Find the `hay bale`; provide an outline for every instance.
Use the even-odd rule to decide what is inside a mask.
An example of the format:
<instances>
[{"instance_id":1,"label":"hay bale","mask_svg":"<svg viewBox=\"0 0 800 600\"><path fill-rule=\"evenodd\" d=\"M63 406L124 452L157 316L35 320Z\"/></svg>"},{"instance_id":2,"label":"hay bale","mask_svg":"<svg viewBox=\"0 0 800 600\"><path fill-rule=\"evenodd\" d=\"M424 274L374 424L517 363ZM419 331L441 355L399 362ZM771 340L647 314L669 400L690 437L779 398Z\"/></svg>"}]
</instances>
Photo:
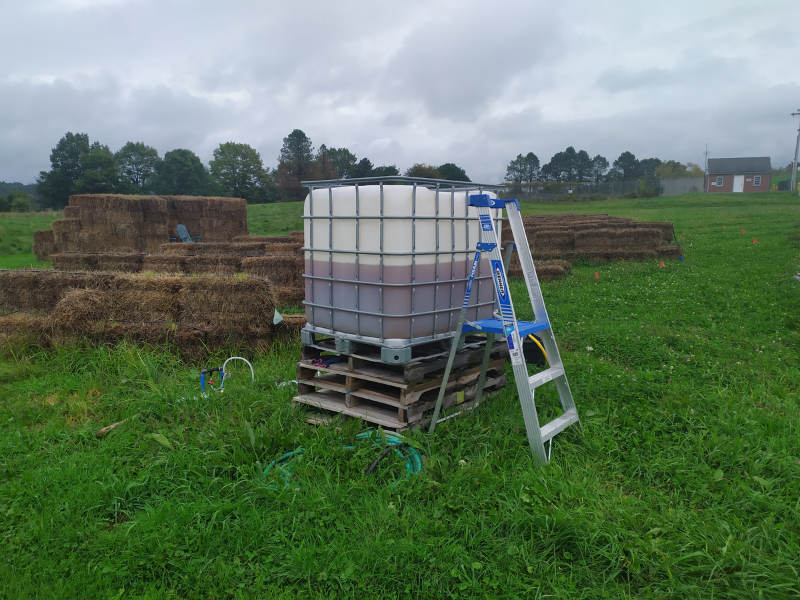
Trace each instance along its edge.
<instances>
[{"instance_id":1,"label":"hay bale","mask_svg":"<svg viewBox=\"0 0 800 600\"><path fill-rule=\"evenodd\" d=\"M538 231L534 234L528 236L530 246L532 253L541 250L545 251L552 250L556 250L563 251L572 249L575 245L575 233L573 232L560 229L544 229Z\"/></svg>"},{"instance_id":2,"label":"hay bale","mask_svg":"<svg viewBox=\"0 0 800 600\"><path fill-rule=\"evenodd\" d=\"M662 244L662 240L658 231L651 228L631 228L619 229L603 228L574 232L574 249L580 250L650 250Z\"/></svg>"},{"instance_id":3,"label":"hay bale","mask_svg":"<svg viewBox=\"0 0 800 600\"><path fill-rule=\"evenodd\" d=\"M295 244L302 241L302 234L299 241L297 237L293 237L289 235L266 236L250 235L245 236L238 236L232 239L232 242L243 243L251 242L274 243L288 243Z\"/></svg>"},{"instance_id":4,"label":"hay bale","mask_svg":"<svg viewBox=\"0 0 800 600\"><path fill-rule=\"evenodd\" d=\"M143 255L130 253L122 254L80 253L60 253L52 255L51 259L54 269L68 271L127 272L134 273L142 270Z\"/></svg>"},{"instance_id":5,"label":"hay bale","mask_svg":"<svg viewBox=\"0 0 800 600\"><path fill-rule=\"evenodd\" d=\"M208 243L170 243L160 245L161 253L168 254L190 256L215 255L237 255L241 256L258 255L262 255L265 249L268 245L262 242L238 243L226 242L210 242Z\"/></svg>"},{"instance_id":6,"label":"hay bale","mask_svg":"<svg viewBox=\"0 0 800 600\"><path fill-rule=\"evenodd\" d=\"M54 234L53 230L46 230L42 231L37 231L33 232L33 251L38 261L44 261L49 260L51 254L56 253L56 247Z\"/></svg>"},{"instance_id":7,"label":"hay bale","mask_svg":"<svg viewBox=\"0 0 800 600\"><path fill-rule=\"evenodd\" d=\"M274 326L273 335L273 339L280 340L298 340L300 337L300 332L307 323L305 315L283 315L283 320Z\"/></svg>"},{"instance_id":8,"label":"hay bale","mask_svg":"<svg viewBox=\"0 0 800 600\"><path fill-rule=\"evenodd\" d=\"M242 335L243 339L268 335L271 330L274 311L270 288L263 280L234 277L191 277L182 279L182 285L179 294L180 311L179 322L195 325L207 329L211 329L213 337L219 338L234 330Z\"/></svg>"},{"instance_id":9,"label":"hay bale","mask_svg":"<svg viewBox=\"0 0 800 600\"><path fill-rule=\"evenodd\" d=\"M181 274L186 273L186 256L158 254L143 255L142 272L166 273L171 274Z\"/></svg>"},{"instance_id":10,"label":"hay bale","mask_svg":"<svg viewBox=\"0 0 800 600\"><path fill-rule=\"evenodd\" d=\"M112 290L86 289L73 289L66 292L47 316L44 323L45 329L60 335L88 334L93 331L98 321L105 321L110 317L114 308Z\"/></svg>"},{"instance_id":11,"label":"hay bale","mask_svg":"<svg viewBox=\"0 0 800 600\"><path fill-rule=\"evenodd\" d=\"M673 224L670 222L632 222L629 226L633 228L640 228L653 230L657 231L660 238L665 244L671 244L675 241L674 228Z\"/></svg>"},{"instance_id":12,"label":"hay bale","mask_svg":"<svg viewBox=\"0 0 800 600\"><path fill-rule=\"evenodd\" d=\"M285 307L302 307L305 296L305 288L303 287L292 288L288 287L277 286L272 289L272 294L275 305L278 309Z\"/></svg>"},{"instance_id":13,"label":"hay bale","mask_svg":"<svg viewBox=\"0 0 800 600\"><path fill-rule=\"evenodd\" d=\"M299 256L265 256L246 258L241 261L241 271L255 276L267 278L274 286L303 287L304 258Z\"/></svg>"},{"instance_id":14,"label":"hay bale","mask_svg":"<svg viewBox=\"0 0 800 600\"><path fill-rule=\"evenodd\" d=\"M236 256L222 255L206 255L202 256L189 256L185 258L186 263L186 273L193 274L205 274L232 275L241 271L241 258Z\"/></svg>"},{"instance_id":15,"label":"hay bale","mask_svg":"<svg viewBox=\"0 0 800 600\"><path fill-rule=\"evenodd\" d=\"M63 210L64 218L71 218L80 219L80 208L77 206L67 205Z\"/></svg>"},{"instance_id":16,"label":"hay bale","mask_svg":"<svg viewBox=\"0 0 800 600\"><path fill-rule=\"evenodd\" d=\"M302 256L302 243L297 242L293 243L273 243L265 244L261 254L265 255L289 255Z\"/></svg>"},{"instance_id":17,"label":"hay bale","mask_svg":"<svg viewBox=\"0 0 800 600\"><path fill-rule=\"evenodd\" d=\"M0 309L9 310L51 311L66 292L74 288L108 289L112 287L115 276L107 274L84 274L64 273L56 271L30 270L0 270Z\"/></svg>"},{"instance_id":18,"label":"hay bale","mask_svg":"<svg viewBox=\"0 0 800 600\"><path fill-rule=\"evenodd\" d=\"M114 293L114 304L113 317L118 320L141 321L176 321L180 313L179 294L185 278L181 277L144 277L131 275L117 277L116 286Z\"/></svg>"},{"instance_id":19,"label":"hay bale","mask_svg":"<svg viewBox=\"0 0 800 600\"><path fill-rule=\"evenodd\" d=\"M673 259L677 259L682 256L682 247L678 245L670 245L666 246L661 246L656 250L658 257L663 258Z\"/></svg>"},{"instance_id":20,"label":"hay bale","mask_svg":"<svg viewBox=\"0 0 800 600\"><path fill-rule=\"evenodd\" d=\"M14 313L7 315L0 315L0 344L7 344L15 340L29 337L36 339L43 332L45 317L23 313Z\"/></svg>"},{"instance_id":21,"label":"hay bale","mask_svg":"<svg viewBox=\"0 0 800 600\"><path fill-rule=\"evenodd\" d=\"M547 261L536 261L535 265L537 276L540 281L551 281L565 278L567 273L571 272L571 264L565 260L549 260ZM511 277L522 278L524 277L517 253L513 254L508 274Z\"/></svg>"},{"instance_id":22,"label":"hay bale","mask_svg":"<svg viewBox=\"0 0 800 600\"><path fill-rule=\"evenodd\" d=\"M98 264L101 254L93 253L80 253L69 252L65 253L52 254L51 259L53 269L64 271L100 271Z\"/></svg>"}]
</instances>

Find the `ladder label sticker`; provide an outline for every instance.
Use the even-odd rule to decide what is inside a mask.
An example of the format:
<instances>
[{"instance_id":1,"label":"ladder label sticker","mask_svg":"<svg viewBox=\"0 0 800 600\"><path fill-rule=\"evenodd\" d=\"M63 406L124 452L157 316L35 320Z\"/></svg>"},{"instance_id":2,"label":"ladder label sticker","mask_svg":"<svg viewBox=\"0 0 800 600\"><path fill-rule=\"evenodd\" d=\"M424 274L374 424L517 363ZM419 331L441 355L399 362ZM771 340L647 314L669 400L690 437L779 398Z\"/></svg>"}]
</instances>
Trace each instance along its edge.
<instances>
[{"instance_id":1,"label":"ladder label sticker","mask_svg":"<svg viewBox=\"0 0 800 600\"><path fill-rule=\"evenodd\" d=\"M493 231L491 216L486 214L480 214L479 216L483 232L484 231Z\"/></svg>"},{"instance_id":2,"label":"ladder label sticker","mask_svg":"<svg viewBox=\"0 0 800 600\"><path fill-rule=\"evenodd\" d=\"M500 307L500 311L503 316L507 317L512 315L511 303L504 272L503 269L502 262L498 260L491 260L495 281L495 286Z\"/></svg>"}]
</instances>

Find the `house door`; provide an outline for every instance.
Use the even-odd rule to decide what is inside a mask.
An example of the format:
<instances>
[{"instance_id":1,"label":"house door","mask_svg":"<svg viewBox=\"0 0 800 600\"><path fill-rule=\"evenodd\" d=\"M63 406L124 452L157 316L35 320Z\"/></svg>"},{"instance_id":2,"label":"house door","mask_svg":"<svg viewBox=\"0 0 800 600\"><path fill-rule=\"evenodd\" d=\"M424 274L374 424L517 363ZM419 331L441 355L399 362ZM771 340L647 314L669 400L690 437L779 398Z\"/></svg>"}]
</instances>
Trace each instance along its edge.
<instances>
[{"instance_id":1,"label":"house door","mask_svg":"<svg viewBox=\"0 0 800 600\"><path fill-rule=\"evenodd\" d=\"M739 192L743 192L744 175L735 175L733 183L733 193Z\"/></svg>"}]
</instances>

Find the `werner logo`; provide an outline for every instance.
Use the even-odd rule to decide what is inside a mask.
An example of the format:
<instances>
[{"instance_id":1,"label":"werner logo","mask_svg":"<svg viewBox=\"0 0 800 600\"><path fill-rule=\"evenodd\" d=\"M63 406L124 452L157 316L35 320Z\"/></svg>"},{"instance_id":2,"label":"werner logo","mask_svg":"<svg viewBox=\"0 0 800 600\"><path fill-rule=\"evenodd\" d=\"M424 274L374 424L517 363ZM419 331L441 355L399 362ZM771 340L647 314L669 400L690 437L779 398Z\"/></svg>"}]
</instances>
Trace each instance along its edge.
<instances>
[{"instance_id":1,"label":"werner logo","mask_svg":"<svg viewBox=\"0 0 800 600\"><path fill-rule=\"evenodd\" d=\"M492 227L491 218L487 215L479 215L483 231L492 231Z\"/></svg>"},{"instance_id":2,"label":"werner logo","mask_svg":"<svg viewBox=\"0 0 800 600\"><path fill-rule=\"evenodd\" d=\"M500 265L495 265L495 271L496 285L500 298L504 300L506 296L505 284L502 271L499 266Z\"/></svg>"}]
</instances>

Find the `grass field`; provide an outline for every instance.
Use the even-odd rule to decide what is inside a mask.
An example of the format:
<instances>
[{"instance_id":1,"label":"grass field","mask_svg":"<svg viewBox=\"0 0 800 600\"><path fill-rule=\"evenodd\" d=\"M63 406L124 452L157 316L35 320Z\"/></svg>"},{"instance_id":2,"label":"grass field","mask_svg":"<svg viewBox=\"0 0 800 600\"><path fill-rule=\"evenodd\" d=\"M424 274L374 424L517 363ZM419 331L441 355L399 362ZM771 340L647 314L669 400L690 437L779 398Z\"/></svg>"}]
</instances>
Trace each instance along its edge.
<instances>
[{"instance_id":1,"label":"grass field","mask_svg":"<svg viewBox=\"0 0 800 600\"><path fill-rule=\"evenodd\" d=\"M198 365L184 364L172 351L131 347L42 349L21 343L0 348L0 530L6 551L0 559L0 597L11 598L672 598L787 598L800 596L800 330L800 283L791 277L800 269L800 202L790 192L682 197L561 204L524 204L524 213L601 212L643 220L672 220L684 251L684 261L576 265L566 280L541 284L583 424L558 436L549 466L533 467L513 383L475 413L440 426L432 443L416 433L410 437L425 453L424 474L392 484L403 466L393 455L369 478L362 474L379 449L343 450L357 432L309 426L289 406L295 388L278 384L293 379L300 346L290 343L255 358L256 385L239 370L224 394L200 395ZM289 489L264 466L300 444L305 448ZM538 388L537 403L543 423L557 414L553 388ZM521 281L512 284L520 318L531 317ZM273 233L269 206L257 208L263 233ZM298 217L299 206L281 205L281 226ZM129 419L102 440L94 436L102 426ZM208 363L219 366L228 353Z\"/></svg>"}]
</instances>

